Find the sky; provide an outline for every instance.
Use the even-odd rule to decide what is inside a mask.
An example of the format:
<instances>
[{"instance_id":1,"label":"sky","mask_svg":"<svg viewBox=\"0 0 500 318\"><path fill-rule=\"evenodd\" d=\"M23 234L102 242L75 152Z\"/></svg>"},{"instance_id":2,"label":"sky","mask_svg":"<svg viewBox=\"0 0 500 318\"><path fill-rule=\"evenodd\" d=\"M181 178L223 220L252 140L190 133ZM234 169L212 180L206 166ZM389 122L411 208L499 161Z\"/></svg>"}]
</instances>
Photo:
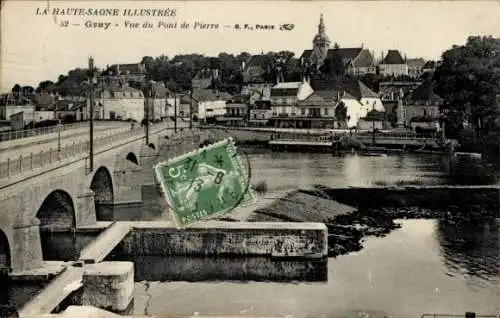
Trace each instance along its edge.
<instances>
[{"instance_id":1,"label":"sky","mask_svg":"<svg viewBox=\"0 0 500 318\"><path fill-rule=\"evenodd\" d=\"M378 57L389 49L398 49L409 58L418 57L437 59L454 44L462 45L470 35L492 35L500 38L500 1L306 1L130 1L8 0L3 3L1 13L0 88L2 92L9 91L14 84L37 86L42 79L56 81L59 74L66 74L70 69L87 66L89 56L93 56L97 67L102 68L110 64L139 62L143 56L159 56L164 54L170 57L184 53L198 53L215 57L219 52L238 53L245 51L255 54L262 52L288 50L300 55L303 50L312 48L312 40L317 31L320 14L324 15L326 31L332 43L336 42L342 47L364 47L370 49ZM55 8L118 9L120 16L65 16L52 14ZM175 17L122 16L125 9L168 9L176 11ZM236 30L224 27L237 25L268 25L295 24L292 31L269 30ZM86 22L110 22L111 26L107 30L85 27ZM220 24L220 30L193 29L195 22L206 24ZM160 22L177 23L177 29L158 28ZM189 29L180 29L182 21L191 24ZM126 23L139 23L139 28L130 28ZM153 24L154 28L142 28L145 22ZM46 15L36 14L46 9L51 13ZM68 27L61 26L68 20Z\"/></svg>"}]
</instances>

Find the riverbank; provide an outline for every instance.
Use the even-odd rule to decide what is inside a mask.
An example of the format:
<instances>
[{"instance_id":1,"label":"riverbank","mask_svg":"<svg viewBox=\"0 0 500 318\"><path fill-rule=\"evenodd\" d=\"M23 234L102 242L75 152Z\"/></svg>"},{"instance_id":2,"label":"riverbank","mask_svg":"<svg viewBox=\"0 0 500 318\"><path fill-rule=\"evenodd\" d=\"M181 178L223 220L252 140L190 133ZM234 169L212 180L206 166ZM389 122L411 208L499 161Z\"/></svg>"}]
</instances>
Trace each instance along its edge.
<instances>
[{"instance_id":1,"label":"riverbank","mask_svg":"<svg viewBox=\"0 0 500 318\"><path fill-rule=\"evenodd\" d=\"M434 204L438 197L450 200L440 202L441 206L431 205L425 206L426 199L424 195L417 192L412 200L412 191L399 191L389 188L366 188L365 191L386 191L385 196L400 203L396 205L381 201L375 206L371 207L365 204L355 204L354 199L364 202L360 196L360 189L352 188L335 189L318 186L311 189L296 190L278 195L263 195L258 204L242 213L238 210L228 215L224 220L231 221L270 222L320 222L325 223L328 229L328 257L334 257L361 250L363 240L368 236L376 236L381 237L400 227L398 219L441 219L450 222L471 222L475 220L500 217L498 210L494 204L494 199L498 197L498 188L478 188L474 191L458 188L450 191L448 187L427 188L427 194L434 192ZM345 198L350 196L352 200L348 203L336 199L340 190ZM455 191L462 192L461 201L452 200ZM443 197L441 193L446 192L450 193L447 197ZM363 200L374 199L369 196Z\"/></svg>"}]
</instances>

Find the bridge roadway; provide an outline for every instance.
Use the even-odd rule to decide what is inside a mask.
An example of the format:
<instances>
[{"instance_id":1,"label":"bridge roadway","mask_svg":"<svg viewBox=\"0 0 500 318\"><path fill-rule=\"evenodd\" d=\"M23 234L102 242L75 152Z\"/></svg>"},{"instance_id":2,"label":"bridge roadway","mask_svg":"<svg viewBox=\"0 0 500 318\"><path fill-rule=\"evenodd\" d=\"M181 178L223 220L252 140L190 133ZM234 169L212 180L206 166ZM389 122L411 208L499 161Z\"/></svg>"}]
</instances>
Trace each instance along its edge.
<instances>
[{"instance_id":1,"label":"bridge roadway","mask_svg":"<svg viewBox=\"0 0 500 318\"><path fill-rule=\"evenodd\" d=\"M41 149L46 150L58 148L58 133L52 133L47 135L20 139L2 142L0 144L0 162L6 162L8 157L12 160L17 159L21 156L25 157L30 155L31 153L35 154L39 153ZM89 128L85 127L61 132L60 142L62 147L85 141L89 139ZM130 125L126 125L114 123L107 126L100 125L94 128L94 136L96 139L122 132L130 131Z\"/></svg>"}]
</instances>

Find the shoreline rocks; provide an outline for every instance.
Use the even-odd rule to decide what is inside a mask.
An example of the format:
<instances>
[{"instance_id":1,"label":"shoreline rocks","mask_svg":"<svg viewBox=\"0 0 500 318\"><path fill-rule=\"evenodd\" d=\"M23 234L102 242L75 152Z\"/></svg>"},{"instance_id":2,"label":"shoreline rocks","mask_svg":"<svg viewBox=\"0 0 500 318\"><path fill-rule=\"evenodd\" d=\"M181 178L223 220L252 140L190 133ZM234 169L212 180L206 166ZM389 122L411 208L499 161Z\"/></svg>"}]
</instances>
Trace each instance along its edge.
<instances>
[{"instance_id":1,"label":"shoreline rocks","mask_svg":"<svg viewBox=\"0 0 500 318\"><path fill-rule=\"evenodd\" d=\"M434 208L395 206L382 207L384 206L368 207L362 204L357 207L337 202L327 187L316 187L315 189L291 191L268 201L264 204L257 206L246 216L245 220L252 222L324 222L328 229L329 257L334 257L362 250L362 242L365 237L372 236L382 237L402 226L395 220L400 219L419 219L441 218L455 223L462 222L471 222L480 219L496 217L497 212L480 203L470 206Z\"/></svg>"}]
</instances>

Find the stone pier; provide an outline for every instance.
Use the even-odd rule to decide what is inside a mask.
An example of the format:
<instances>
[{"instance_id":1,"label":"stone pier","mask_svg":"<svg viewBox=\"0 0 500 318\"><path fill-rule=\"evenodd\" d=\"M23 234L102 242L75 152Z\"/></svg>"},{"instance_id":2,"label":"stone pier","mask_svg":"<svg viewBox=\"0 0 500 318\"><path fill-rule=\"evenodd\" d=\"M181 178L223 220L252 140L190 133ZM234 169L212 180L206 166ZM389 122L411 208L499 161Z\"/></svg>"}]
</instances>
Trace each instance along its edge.
<instances>
[{"instance_id":1,"label":"stone pier","mask_svg":"<svg viewBox=\"0 0 500 318\"><path fill-rule=\"evenodd\" d=\"M87 190L77 195L76 201L76 210L80 212L76 216L76 220L75 220L77 228L83 226L95 224L96 222L95 203L94 199L95 193L91 190Z\"/></svg>"},{"instance_id":2,"label":"stone pier","mask_svg":"<svg viewBox=\"0 0 500 318\"><path fill-rule=\"evenodd\" d=\"M115 184L114 191L114 204L121 204L142 203L141 187L141 183L137 179L142 170L141 167L131 162L125 162L123 166L115 168L114 175Z\"/></svg>"},{"instance_id":3,"label":"stone pier","mask_svg":"<svg viewBox=\"0 0 500 318\"><path fill-rule=\"evenodd\" d=\"M90 264L86 265L82 280L83 286L82 305L88 305L110 310L114 312L122 312L126 310L133 300L134 284L134 264L131 262L103 262L96 264Z\"/></svg>"},{"instance_id":4,"label":"stone pier","mask_svg":"<svg viewBox=\"0 0 500 318\"><path fill-rule=\"evenodd\" d=\"M17 272L38 268L42 266L43 261L41 244L40 243L40 222L37 218L33 218L31 224L14 225L12 231L12 241L15 243L11 249L12 250L11 261L11 268L15 269Z\"/></svg>"}]
</instances>

